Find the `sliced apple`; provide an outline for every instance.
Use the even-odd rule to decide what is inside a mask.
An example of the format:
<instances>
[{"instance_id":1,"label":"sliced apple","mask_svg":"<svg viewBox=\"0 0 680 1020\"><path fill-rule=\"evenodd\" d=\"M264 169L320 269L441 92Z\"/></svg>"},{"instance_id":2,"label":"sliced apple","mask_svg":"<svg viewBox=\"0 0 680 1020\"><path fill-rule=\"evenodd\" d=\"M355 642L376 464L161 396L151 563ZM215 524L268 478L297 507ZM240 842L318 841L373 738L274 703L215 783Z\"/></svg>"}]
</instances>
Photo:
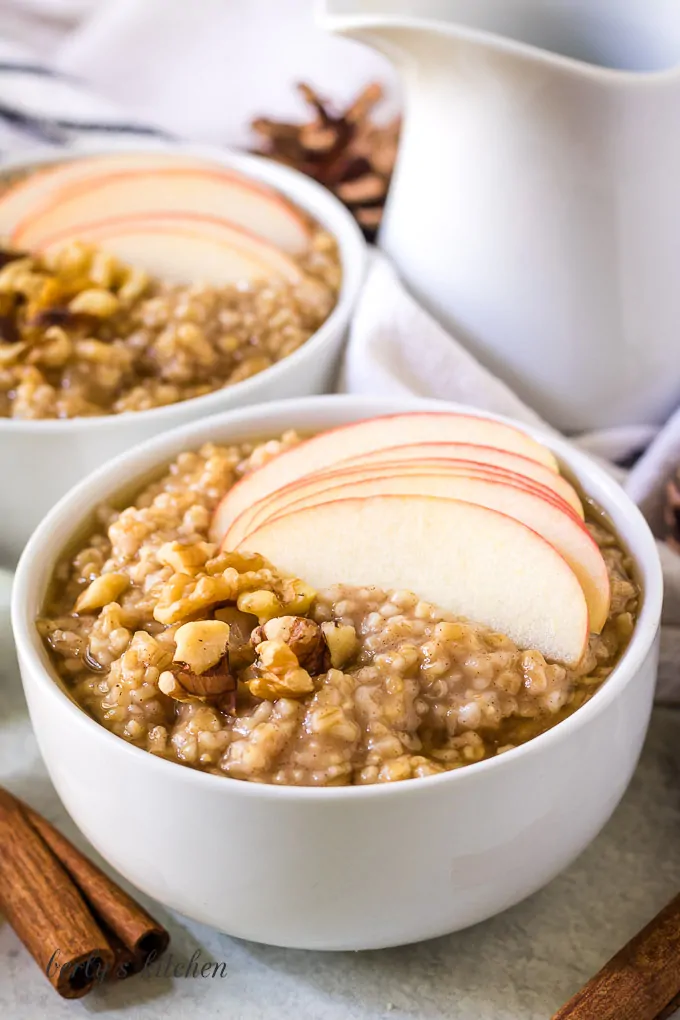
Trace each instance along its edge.
<instances>
[{"instance_id":1,"label":"sliced apple","mask_svg":"<svg viewBox=\"0 0 680 1020\"><path fill-rule=\"evenodd\" d=\"M395 461L422 461L461 460L494 466L523 476L552 490L569 504L579 517L584 518L582 502L574 487L561 475L530 457L489 446L467 443L427 442L388 447L346 458L329 468L324 469L323 474L338 470L344 470L353 466Z\"/></svg>"},{"instance_id":2,"label":"sliced apple","mask_svg":"<svg viewBox=\"0 0 680 1020\"><path fill-rule=\"evenodd\" d=\"M516 486L549 501L576 520L581 528L585 528L582 519L576 515L571 506L549 489L520 475L491 466L467 461L426 460L421 462L411 461L389 461L366 465L359 465L341 470L315 473L308 475L264 498L239 516L228 529L225 540L232 544L239 541L266 520L279 515L302 500L316 502L315 496L331 490L344 489L359 482L386 478L427 475L448 478L477 478Z\"/></svg>"},{"instance_id":3,"label":"sliced apple","mask_svg":"<svg viewBox=\"0 0 680 1020\"><path fill-rule=\"evenodd\" d=\"M238 546L239 550L260 552L287 573L301 577L319 589L339 583L395 589L407 589L439 607L508 635L522 649L536 648L549 659L576 666L586 648L589 631L587 604L580 584L568 564L546 540L516 519L479 505L434 496L384 495L330 502L286 514L261 526Z\"/></svg>"},{"instance_id":4,"label":"sliced apple","mask_svg":"<svg viewBox=\"0 0 680 1020\"><path fill-rule=\"evenodd\" d=\"M523 523L548 541L564 559L577 577L585 596L592 632L600 633L607 619L610 605L610 588L607 568L599 548L586 529L569 510L535 492L499 479L448 475L407 474L400 476L370 478L327 489L304 497L274 512L267 518L267 522L308 507L344 499L384 495L438 496L475 504L497 511Z\"/></svg>"},{"instance_id":5,"label":"sliced apple","mask_svg":"<svg viewBox=\"0 0 680 1020\"><path fill-rule=\"evenodd\" d=\"M100 156L80 157L49 165L35 170L12 185L0 197L0 235L8 237L21 221L55 199L57 191L82 183L92 176L115 172L124 173L136 172L140 170L153 171L171 168L188 168L197 170L220 169L219 164L174 152L126 153L122 152Z\"/></svg>"},{"instance_id":6,"label":"sliced apple","mask_svg":"<svg viewBox=\"0 0 680 1020\"><path fill-rule=\"evenodd\" d=\"M256 471L247 475L227 493L217 509L212 523L211 534L214 541L221 541L231 524L244 510L278 489L306 475L328 468L349 457L402 444L442 441L493 446L531 458L557 472L558 466L555 458L549 450L523 432L509 425L487 418L449 412L414 412L373 418L339 427L322 433L281 454Z\"/></svg>"},{"instance_id":7,"label":"sliced apple","mask_svg":"<svg viewBox=\"0 0 680 1020\"><path fill-rule=\"evenodd\" d=\"M73 235L68 231L46 240L41 250L47 251L58 248L72 238L92 243L126 261L170 282L201 282L220 284L271 278L281 278L297 284L301 278L301 271L292 259L266 242L226 223L206 217L176 215L134 217L100 221L75 231Z\"/></svg>"},{"instance_id":8,"label":"sliced apple","mask_svg":"<svg viewBox=\"0 0 680 1020\"><path fill-rule=\"evenodd\" d=\"M280 194L246 178L221 168L166 167L152 169L138 168L131 171L99 172L68 186L59 188L15 226L11 236L12 243L20 249L37 250L52 236L66 230L75 236L91 223L101 220L103 213L108 217L180 214L212 217L244 229L290 253L303 252L309 243L309 229L300 212Z\"/></svg>"},{"instance_id":9,"label":"sliced apple","mask_svg":"<svg viewBox=\"0 0 680 1020\"><path fill-rule=\"evenodd\" d=\"M434 475L448 477L472 477L507 483L533 492L550 501L577 520L580 526L584 527L582 520L567 503L552 490L522 475L506 471L489 464L477 464L470 461L434 460L391 461L360 464L340 470L315 473L301 478L269 495L241 513L229 527L225 536L225 544L234 545L262 523L274 516L278 516L290 506L322 492L369 479L411 475Z\"/></svg>"}]
</instances>

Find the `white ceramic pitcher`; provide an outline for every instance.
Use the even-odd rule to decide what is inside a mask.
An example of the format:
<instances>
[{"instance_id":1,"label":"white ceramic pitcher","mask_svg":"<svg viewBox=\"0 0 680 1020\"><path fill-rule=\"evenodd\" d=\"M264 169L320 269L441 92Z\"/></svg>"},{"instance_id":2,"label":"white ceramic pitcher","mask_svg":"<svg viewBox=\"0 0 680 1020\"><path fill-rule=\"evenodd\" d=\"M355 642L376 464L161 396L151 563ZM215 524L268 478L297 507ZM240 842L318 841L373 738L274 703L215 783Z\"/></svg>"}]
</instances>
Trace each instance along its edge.
<instances>
[{"instance_id":1,"label":"white ceramic pitcher","mask_svg":"<svg viewBox=\"0 0 680 1020\"><path fill-rule=\"evenodd\" d=\"M556 426L569 430L661 421L680 399L680 0L324 0L319 16L326 27L362 41L386 53L402 72L406 124L380 242L415 295L483 361Z\"/></svg>"}]
</instances>

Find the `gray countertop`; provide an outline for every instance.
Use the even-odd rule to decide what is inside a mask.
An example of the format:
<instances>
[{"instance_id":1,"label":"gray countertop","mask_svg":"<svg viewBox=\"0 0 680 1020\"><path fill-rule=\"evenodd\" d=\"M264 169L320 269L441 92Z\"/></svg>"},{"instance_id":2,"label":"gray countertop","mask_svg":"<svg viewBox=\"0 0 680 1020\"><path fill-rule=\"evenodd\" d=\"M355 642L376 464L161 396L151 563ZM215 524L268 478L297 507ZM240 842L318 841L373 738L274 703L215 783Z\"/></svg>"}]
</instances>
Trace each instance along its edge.
<instances>
[{"instance_id":1,"label":"gray countertop","mask_svg":"<svg viewBox=\"0 0 680 1020\"><path fill-rule=\"evenodd\" d=\"M0 918L0 1008L12 1020L118 1015L123 1020L184 1020L189 1016L235 1020L281 1020L286 1017L319 1020L416 1020L545 1020L626 941L680 890L680 710L657 708L641 761L626 797L603 832L570 869L533 897L502 915L466 931L415 946L377 952L325 954L277 949L238 941L153 907L173 933L172 959L125 983L99 988L83 1000L68 1003L58 998L6 923ZM12 650L7 618L0 591L0 783L19 793L78 841L78 836L51 788L31 732ZM216 977L191 977L197 958L199 967L209 961L224 965ZM176 965L179 976L168 974Z\"/></svg>"}]
</instances>

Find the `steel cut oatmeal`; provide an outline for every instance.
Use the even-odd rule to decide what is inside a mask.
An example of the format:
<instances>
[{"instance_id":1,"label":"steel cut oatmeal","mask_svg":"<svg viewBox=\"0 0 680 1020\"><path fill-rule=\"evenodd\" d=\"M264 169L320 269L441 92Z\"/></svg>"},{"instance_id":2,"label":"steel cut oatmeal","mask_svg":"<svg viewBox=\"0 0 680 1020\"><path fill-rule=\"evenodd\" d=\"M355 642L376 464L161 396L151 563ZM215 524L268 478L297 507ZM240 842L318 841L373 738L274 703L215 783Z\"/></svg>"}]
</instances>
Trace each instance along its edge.
<instances>
[{"instance_id":1,"label":"steel cut oatmeal","mask_svg":"<svg viewBox=\"0 0 680 1020\"><path fill-rule=\"evenodd\" d=\"M100 508L97 527L79 551L59 564L39 627L61 678L76 701L111 732L161 757L233 779L296 785L366 784L433 775L496 755L543 732L586 702L610 673L633 631L640 596L627 553L592 507L588 526L606 561L612 588L611 612L601 635L592 635L585 655L575 671L545 660L539 651L519 648L508 638L419 600L417 593L342 586L315 593L303 580L284 576L257 554L222 553L208 539L211 516L220 499L238 478L299 441L293 432L260 445L208 446L180 455L161 480L147 486L126 509Z\"/></svg>"},{"instance_id":2,"label":"steel cut oatmeal","mask_svg":"<svg viewBox=\"0 0 680 1020\"><path fill-rule=\"evenodd\" d=\"M200 396L247 379L293 353L312 336L329 316L336 303L342 275L336 241L318 226L311 232L309 250L297 259L301 272L298 283L274 278L222 286L170 284L131 267L92 246L75 241L46 256L0 251L0 416L21 419L68 418L147 410Z\"/></svg>"}]
</instances>

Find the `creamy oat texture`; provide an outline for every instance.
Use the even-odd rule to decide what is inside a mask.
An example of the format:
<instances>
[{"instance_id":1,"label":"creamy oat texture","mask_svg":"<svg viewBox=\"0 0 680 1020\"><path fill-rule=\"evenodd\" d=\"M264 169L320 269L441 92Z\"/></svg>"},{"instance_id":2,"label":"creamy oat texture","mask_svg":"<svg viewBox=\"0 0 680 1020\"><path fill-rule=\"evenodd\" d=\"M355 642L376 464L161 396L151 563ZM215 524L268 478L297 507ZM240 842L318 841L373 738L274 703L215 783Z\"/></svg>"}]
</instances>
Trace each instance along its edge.
<instances>
[{"instance_id":1,"label":"creamy oat texture","mask_svg":"<svg viewBox=\"0 0 680 1020\"><path fill-rule=\"evenodd\" d=\"M593 636L577 671L546 661L538 651L518 649L507 637L441 611L407 591L388 592L342 586L315 593L301 580L282 577L262 557L220 553L207 539L211 514L224 493L243 474L300 440L293 432L257 446L205 446L197 452L181 454L162 479L150 485L122 512L102 507L99 527L76 554L60 564L39 626L67 688L86 711L115 734L155 754L229 778L269 783L319 786L375 783L432 775L499 754L551 727L587 701L610 673L633 631L639 598L628 556L592 508L589 526L605 557L612 581L612 612L601 636Z\"/></svg>"},{"instance_id":2,"label":"creamy oat texture","mask_svg":"<svg viewBox=\"0 0 680 1020\"><path fill-rule=\"evenodd\" d=\"M16 257L14 252L0 252L0 416L22 419L68 418L147 410L196 397L245 380L293 353L312 336L328 317L336 303L342 273L335 239L319 228L312 229L309 250L297 260L303 273L298 284L269 279L239 286L170 285L123 264L103 251L75 242L52 255Z\"/></svg>"}]
</instances>

